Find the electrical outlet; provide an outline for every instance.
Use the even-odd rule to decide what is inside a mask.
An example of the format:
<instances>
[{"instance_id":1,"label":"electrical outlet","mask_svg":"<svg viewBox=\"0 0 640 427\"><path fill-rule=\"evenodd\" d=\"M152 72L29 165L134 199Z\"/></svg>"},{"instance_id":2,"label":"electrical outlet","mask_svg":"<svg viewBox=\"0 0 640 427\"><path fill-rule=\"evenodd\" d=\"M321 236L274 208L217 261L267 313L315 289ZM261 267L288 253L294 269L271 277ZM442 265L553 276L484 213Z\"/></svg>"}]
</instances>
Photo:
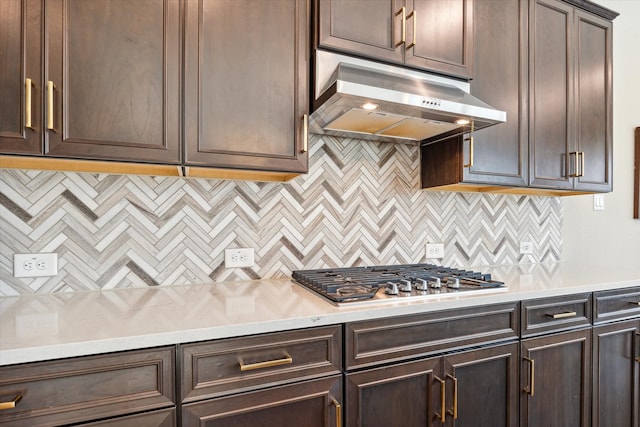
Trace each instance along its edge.
<instances>
[{"instance_id":1,"label":"electrical outlet","mask_svg":"<svg viewBox=\"0 0 640 427\"><path fill-rule=\"evenodd\" d=\"M40 253L38 254L14 254L14 277L40 277L57 276L57 253Z\"/></svg>"},{"instance_id":2,"label":"electrical outlet","mask_svg":"<svg viewBox=\"0 0 640 427\"><path fill-rule=\"evenodd\" d=\"M254 266L254 248L235 248L233 249L225 249L225 268L229 268L250 267Z\"/></svg>"},{"instance_id":3,"label":"electrical outlet","mask_svg":"<svg viewBox=\"0 0 640 427\"><path fill-rule=\"evenodd\" d=\"M444 244L442 243L427 243L426 246L426 258L429 259L440 259L444 257Z\"/></svg>"},{"instance_id":4,"label":"electrical outlet","mask_svg":"<svg viewBox=\"0 0 640 427\"><path fill-rule=\"evenodd\" d=\"M593 210L596 211L603 211L605 210L604 201L604 195L602 194L594 194L593 197Z\"/></svg>"},{"instance_id":5,"label":"electrical outlet","mask_svg":"<svg viewBox=\"0 0 640 427\"><path fill-rule=\"evenodd\" d=\"M526 241L522 241L521 243L520 241L520 254L532 254L533 250L533 246L531 242Z\"/></svg>"}]
</instances>

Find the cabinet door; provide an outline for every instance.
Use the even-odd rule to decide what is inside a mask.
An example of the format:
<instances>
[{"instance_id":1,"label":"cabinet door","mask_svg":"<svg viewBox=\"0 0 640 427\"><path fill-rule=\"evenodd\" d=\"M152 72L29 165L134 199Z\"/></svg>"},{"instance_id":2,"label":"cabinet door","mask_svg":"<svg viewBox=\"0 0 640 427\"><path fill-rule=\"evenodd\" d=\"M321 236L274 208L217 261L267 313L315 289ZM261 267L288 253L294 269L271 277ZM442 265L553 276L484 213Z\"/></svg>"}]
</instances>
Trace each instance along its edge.
<instances>
[{"instance_id":1,"label":"cabinet door","mask_svg":"<svg viewBox=\"0 0 640 427\"><path fill-rule=\"evenodd\" d=\"M296 172L307 172L307 160L303 130L304 115L308 113L308 59L309 9L308 0L272 0L267 2L251 0L190 0L187 4L186 16L185 113L186 165Z\"/></svg>"},{"instance_id":2,"label":"cabinet door","mask_svg":"<svg viewBox=\"0 0 640 427\"><path fill-rule=\"evenodd\" d=\"M541 337L523 340L521 344L521 402L520 409L521 427L589 427L591 423L591 328L578 331L559 333Z\"/></svg>"},{"instance_id":3,"label":"cabinet door","mask_svg":"<svg viewBox=\"0 0 640 427\"><path fill-rule=\"evenodd\" d=\"M357 55L384 60L389 62L403 63L405 45L401 45L402 35L402 8L405 0L318 0L317 5L317 36L316 46L333 49ZM405 9L405 14L409 12Z\"/></svg>"},{"instance_id":4,"label":"cabinet door","mask_svg":"<svg viewBox=\"0 0 640 427\"><path fill-rule=\"evenodd\" d=\"M575 188L579 190L592 191L611 191L612 187L612 41L612 23L606 20L576 9L575 15L576 47L576 130L577 152L582 153L577 159L580 163L580 176L575 179Z\"/></svg>"},{"instance_id":5,"label":"cabinet door","mask_svg":"<svg viewBox=\"0 0 640 427\"><path fill-rule=\"evenodd\" d=\"M412 15L407 15L406 26L406 44L405 63L412 66L432 70L446 74L468 78L472 77L473 43L473 0L408 0L407 13Z\"/></svg>"},{"instance_id":6,"label":"cabinet door","mask_svg":"<svg viewBox=\"0 0 640 427\"><path fill-rule=\"evenodd\" d=\"M445 379L447 383L447 418L450 425L458 427L518 427L518 398L519 394L518 383L518 342L510 344L475 350L445 357Z\"/></svg>"},{"instance_id":7,"label":"cabinet door","mask_svg":"<svg viewBox=\"0 0 640 427\"><path fill-rule=\"evenodd\" d=\"M267 389L260 391L245 393L183 405L182 410L182 427L268 427L279 426L318 427L337 426L341 425L342 382L340 376L332 377Z\"/></svg>"},{"instance_id":8,"label":"cabinet door","mask_svg":"<svg viewBox=\"0 0 640 427\"><path fill-rule=\"evenodd\" d=\"M41 60L42 50L42 2L37 0L1 0L0 6L0 153L42 154L42 64ZM29 86L27 79L32 80Z\"/></svg>"},{"instance_id":9,"label":"cabinet door","mask_svg":"<svg viewBox=\"0 0 640 427\"><path fill-rule=\"evenodd\" d=\"M573 131L574 127L574 63L572 59L574 50L574 43L571 29L573 8L567 4L557 0L535 0L530 2L530 43L529 47L530 67L529 91L530 95L529 122L530 154L530 182L531 186L570 189L573 184L571 175L578 172L573 168L575 157L569 155L574 137Z\"/></svg>"},{"instance_id":10,"label":"cabinet door","mask_svg":"<svg viewBox=\"0 0 640 427\"><path fill-rule=\"evenodd\" d=\"M640 422L638 404L640 400L640 391L639 387L640 377L640 320L609 324L593 328L594 361L593 370L593 427L638 427Z\"/></svg>"},{"instance_id":11,"label":"cabinet door","mask_svg":"<svg viewBox=\"0 0 640 427\"><path fill-rule=\"evenodd\" d=\"M129 2L68 0L48 0L46 4L47 50L47 63L45 80L55 85L53 91L45 90L47 105L51 96L53 108L47 108L47 129L45 143L46 155L94 159L107 159L144 162L179 163L180 159L180 9L180 0L141 0Z\"/></svg>"},{"instance_id":12,"label":"cabinet door","mask_svg":"<svg viewBox=\"0 0 640 427\"><path fill-rule=\"evenodd\" d=\"M507 122L475 132L473 150L473 165L464 169L464 181L469 182L521 186L528 186L528 177L527 54L527 22L528 4L526 0L474 0L474 78L471 82L471 93L494 107L507 112ZM469 140L464 141L465 164L469 164Z\"/></svg>"},{"instance_id":13,"label":"cabinet door","mask_svg":"<svg viewBox=\"0 0 640 427\"><path fill-rule=\"evenodd\" d=\"M440 357L373 369L346 375L345 399L346 403L345 419L348 426L386 427L390 426L419 427L441 425L442 410L443 402L441 397L446 385L440 374L442 369Z\"/></svg>"}]
</instances>

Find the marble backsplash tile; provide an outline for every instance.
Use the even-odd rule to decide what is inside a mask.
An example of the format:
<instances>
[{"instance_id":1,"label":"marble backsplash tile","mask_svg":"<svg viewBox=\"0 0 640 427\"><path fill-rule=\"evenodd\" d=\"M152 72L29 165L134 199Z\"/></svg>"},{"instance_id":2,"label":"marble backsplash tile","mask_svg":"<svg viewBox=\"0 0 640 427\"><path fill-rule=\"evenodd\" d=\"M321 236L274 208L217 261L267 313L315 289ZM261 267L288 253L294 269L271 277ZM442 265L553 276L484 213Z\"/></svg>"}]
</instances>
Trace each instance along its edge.
<instances>
[{"instance_id":1,"label":"marble backsplash tile","mask_svg":"<svg viewBox=\"0 0 640 427\"><path fill-rule=\"evenodd\" d=\"M445 242L445 256L440 263L455 266L560 260L562 208L559 198L545 197L419 191L419 152L417 146L379 143L314 135L310 142L310 172L285 184L142 176L131 176L0 169L0 295L64 292L129 287L162 286L205 282L285 277L294 269L383 264L425 262L425 242ZM42 278L13 278L13 253L58 252L58 276ZM252 268L224 269L224 249L231 247L255 247L256 265ZM534 242L532 255L519 255L519 242L525 240Z\"/></svg>"}]
</instances>

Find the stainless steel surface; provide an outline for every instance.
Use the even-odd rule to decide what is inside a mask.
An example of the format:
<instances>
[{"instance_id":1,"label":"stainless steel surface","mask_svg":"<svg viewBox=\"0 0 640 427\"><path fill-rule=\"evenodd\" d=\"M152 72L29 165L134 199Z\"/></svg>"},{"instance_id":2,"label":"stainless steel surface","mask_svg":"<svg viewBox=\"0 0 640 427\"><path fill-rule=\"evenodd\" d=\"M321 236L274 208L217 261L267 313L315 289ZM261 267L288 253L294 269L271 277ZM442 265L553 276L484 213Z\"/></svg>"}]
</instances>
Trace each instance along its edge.
<instances>
[{"instance_id":1,"label":"stainless steel surface","mask_svg":"<svg viewBox=\"0 0 640 427\"><path fill-rule=\"evenodd\" d=\"M504 282L493 280L490 274L426 264L407 264L401 265L376 266L294 271L292 275L296 282L306 288L326 298L337 306L383 302L397 302L415 299L422 299L445 296L471 295L481 293L508 291Z\"/></svg>"},{"instance_id":2,"label":"stainless steel surface","mask_svg":"<svg viewBox=\"0 0 640 427\"><path fill-rule=\"evenodd\" d=\"M452 136L468 132L472 127L477 130L506 121L506 113L494 108L469 94L469 83L394 66L384 65L323 51L316 52L314 111L310 118L310 132L384 141L400 141L415 142L433 139L441 135ZM377 106L376 110L368 110L362 107L367 103ZM466 124L457 124L458 120L465 120Z\"/></svg>"}]
</instances>

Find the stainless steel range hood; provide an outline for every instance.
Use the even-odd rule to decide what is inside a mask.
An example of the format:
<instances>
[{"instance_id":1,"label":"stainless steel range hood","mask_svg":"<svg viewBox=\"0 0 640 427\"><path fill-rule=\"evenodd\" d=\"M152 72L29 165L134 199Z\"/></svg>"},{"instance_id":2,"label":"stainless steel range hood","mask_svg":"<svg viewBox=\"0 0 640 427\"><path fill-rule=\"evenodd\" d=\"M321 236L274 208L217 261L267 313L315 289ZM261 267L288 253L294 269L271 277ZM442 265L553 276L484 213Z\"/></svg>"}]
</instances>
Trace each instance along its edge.
<instances>
[{"instance_id":1,"label":"stainless steel range hood","mask_svg":"<svg viewBox=\"0 0 640 427\"><path fill-rule=\"evenodd\" d=\"M506 112L498 110L470 95L468 83L422 72L372 62L324 51L316 51L314 110L310 117L310 132L380 141L404 141L409 142L434 141L468 132L472 124L476 130L506 121Z\"/></svg>"}]
</instances>

